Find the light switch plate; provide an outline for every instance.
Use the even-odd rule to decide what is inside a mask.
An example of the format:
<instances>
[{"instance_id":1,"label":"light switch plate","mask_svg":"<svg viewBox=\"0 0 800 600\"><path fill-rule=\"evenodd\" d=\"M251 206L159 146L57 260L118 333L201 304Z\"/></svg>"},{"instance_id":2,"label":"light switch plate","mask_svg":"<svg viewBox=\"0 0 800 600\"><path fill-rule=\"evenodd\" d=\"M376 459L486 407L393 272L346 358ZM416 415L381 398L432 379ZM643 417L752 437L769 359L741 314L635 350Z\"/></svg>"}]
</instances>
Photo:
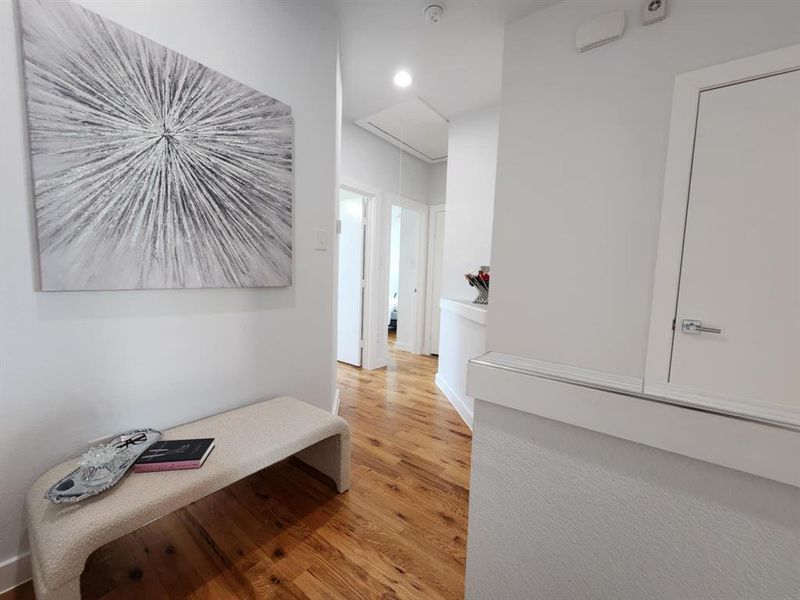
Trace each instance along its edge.
<instances>
[{"instance_id":1,"label":"light switch plate","mask_svg":"<svg viewBox=\"0 0 800 600\"><path fill-rule=\"evenodd\" d=\"M642 19L643 25L649 25L662 20L666 17L666 6L667 0L645 0L642 11Z\"/></svg>"}]
</instances>

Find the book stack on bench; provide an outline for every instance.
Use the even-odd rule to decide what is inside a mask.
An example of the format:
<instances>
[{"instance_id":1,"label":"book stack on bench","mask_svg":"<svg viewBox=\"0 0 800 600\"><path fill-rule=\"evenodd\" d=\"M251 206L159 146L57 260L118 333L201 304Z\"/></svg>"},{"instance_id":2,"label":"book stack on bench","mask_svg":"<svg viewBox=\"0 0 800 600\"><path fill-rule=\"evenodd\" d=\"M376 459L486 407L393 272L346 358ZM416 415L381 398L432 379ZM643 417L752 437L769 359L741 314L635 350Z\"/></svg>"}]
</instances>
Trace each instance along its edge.
<instances>
[{"instance_id":1,"label":"book stack on bench","mask_svg":"<svg viewBox=\"0 0 800 600\"><path fill-rule=\"evenodd\" d=\"M133 465L133 470L137 473L200 468L214 448L214 438L202 438L197 439L173 440L156 442L149 448L142 455Z\"/></svg>"}]
</instances>

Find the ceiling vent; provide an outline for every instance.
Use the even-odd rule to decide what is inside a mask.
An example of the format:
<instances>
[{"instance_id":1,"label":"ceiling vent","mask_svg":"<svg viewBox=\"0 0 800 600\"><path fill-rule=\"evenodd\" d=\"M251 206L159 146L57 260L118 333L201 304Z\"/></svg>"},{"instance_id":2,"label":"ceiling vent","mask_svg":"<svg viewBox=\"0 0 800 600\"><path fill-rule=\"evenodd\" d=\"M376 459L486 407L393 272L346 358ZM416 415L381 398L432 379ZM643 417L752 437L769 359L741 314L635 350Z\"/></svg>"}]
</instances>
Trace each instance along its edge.
<instances>
[{"instance_id":1,"label":"ceiling vent","mask_svg":"<svg viewBox=\"0 0 800 600\"><path fill-rule=\"evenodd\" d=\"M420 98L414 98L395 105L356 121L356 124L412 155L430 164L444 161L447 157L448 131L448 121Z\"/></svg>"}]
</instances>

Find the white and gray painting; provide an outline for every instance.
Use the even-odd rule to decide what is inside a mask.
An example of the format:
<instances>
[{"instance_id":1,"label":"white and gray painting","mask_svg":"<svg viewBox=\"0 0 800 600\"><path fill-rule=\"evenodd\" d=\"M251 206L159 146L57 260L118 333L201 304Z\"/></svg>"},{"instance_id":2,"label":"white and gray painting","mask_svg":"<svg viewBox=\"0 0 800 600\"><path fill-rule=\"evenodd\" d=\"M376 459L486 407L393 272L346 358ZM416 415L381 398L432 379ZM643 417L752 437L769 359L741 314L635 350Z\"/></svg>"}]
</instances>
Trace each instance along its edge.
<instances>
[{"instance_id":1,"label":"white and gray painting","mask_svg":"<svg viewBox=\"0 0 800 600\"><path fill-rule=\"evenodd\" d=\"M24 0L21 4L26 87L42 290L65 290L287 286L292 282L293 125L290 107L72 3Z\"/></svg>"}]
</instances>

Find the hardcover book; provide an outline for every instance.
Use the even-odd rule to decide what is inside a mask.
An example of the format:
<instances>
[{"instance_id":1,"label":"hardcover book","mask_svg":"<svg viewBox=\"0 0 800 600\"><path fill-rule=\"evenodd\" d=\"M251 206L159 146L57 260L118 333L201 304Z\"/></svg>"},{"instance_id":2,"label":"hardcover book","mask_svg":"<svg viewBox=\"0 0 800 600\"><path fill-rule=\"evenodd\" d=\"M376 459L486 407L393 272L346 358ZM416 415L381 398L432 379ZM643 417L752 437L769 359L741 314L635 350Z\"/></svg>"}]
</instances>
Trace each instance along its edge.
<instances>
[{"instance_id":1,"label":"hardcover book","mask_svg":"<svg viewBox=\"0 0 800 600\"><path fill-rule=\"evenodd\" d=\"M204 462L214 448L214 438L204 438L202 439L178 440L159 441L152 445L133 465L134 472L148 472L187 469L195 469L201 467Z\"/></svg>"}]
</instances>

